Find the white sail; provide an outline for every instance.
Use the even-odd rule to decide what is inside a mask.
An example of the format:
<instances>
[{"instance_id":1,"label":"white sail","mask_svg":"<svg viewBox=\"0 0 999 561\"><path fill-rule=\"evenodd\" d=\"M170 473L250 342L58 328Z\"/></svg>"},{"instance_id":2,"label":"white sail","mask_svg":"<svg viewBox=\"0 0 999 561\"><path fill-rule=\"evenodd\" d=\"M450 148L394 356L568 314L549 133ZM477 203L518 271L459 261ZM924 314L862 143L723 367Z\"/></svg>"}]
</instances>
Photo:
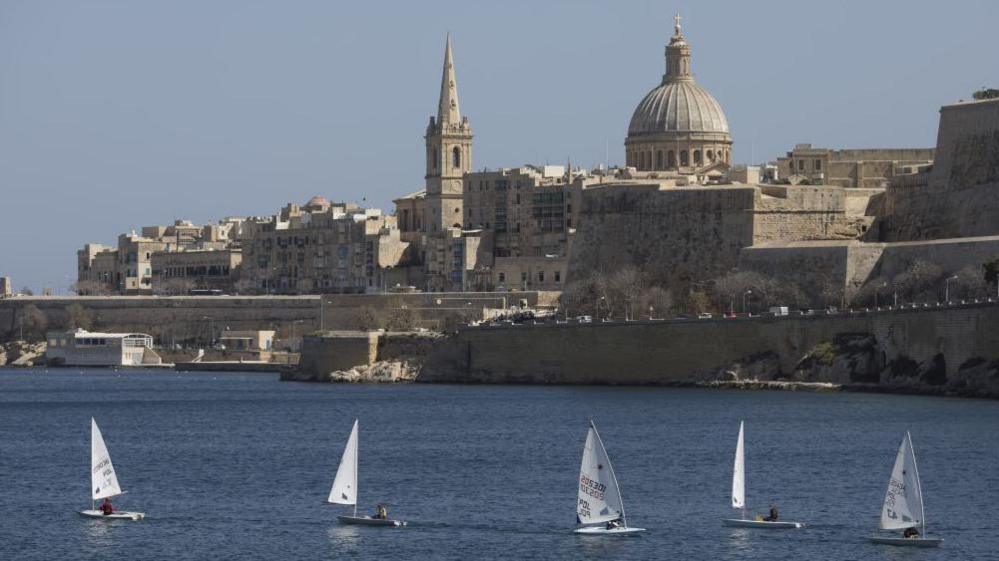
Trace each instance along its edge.
<instances>
[{"instance_id":1,"label":"white sail","mask_svg":"<svg viewBox=\"0 0 999 561\"><path fill-rule=\"evenodd\" d=\"M623 503L615 475L606 451L592 421L584 446L580 471L577 507L577 522L582 525L597 524L624 517Z\"/></svg>"},{"instance_id":2,"label":"white sail","mask_svg":"<svg viewBox=\"0 0 999 561\"><path fill-rule=\"evenodd\" d=\"M881 529L888 530L896 530L925 525L922 495L910 434L907 432L899 448L886 494L883 506L880 524Z\"/></svg>"},{"instance_id":3,"label":"white sail","mask_svg":"<svg viewBox=\"0 0 999 561\"><path fill-rule=\"evenodd\" d=\"M745 478L744 455L744 422L740 422L740 426L734 462L732 484L732 507L736 509L745 509Z\"/></svg>"},{"instance_id":4,"label":"white sail","mask_svg":"<svg viewBox=\"0 0 999 561\"><path fill-rule=\"evenodd\" d=\"M95 420L92 417L91 438L91 459L92 499L97 500L122 494L105 442Z\"/></svg>"},{"instance_id":5,"label":"white sail","mask_svg":"<svg viewBox=\"0 0 999 561\"><path fill-rule=\"evenodd\" d=\"M357 480L358 442L358 421L355 420L333 483L328 499L328 503L351 505L357 505Z\"/></svg>"}]
</instances>

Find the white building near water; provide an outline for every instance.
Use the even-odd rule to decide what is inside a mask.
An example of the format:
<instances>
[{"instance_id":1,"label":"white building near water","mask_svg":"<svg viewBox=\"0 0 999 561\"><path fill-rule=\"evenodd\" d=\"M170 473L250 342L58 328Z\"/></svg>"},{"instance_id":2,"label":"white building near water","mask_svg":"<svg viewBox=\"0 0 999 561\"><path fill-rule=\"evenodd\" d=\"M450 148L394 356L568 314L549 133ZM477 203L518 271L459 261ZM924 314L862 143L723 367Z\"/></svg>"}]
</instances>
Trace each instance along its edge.
<instances>
[{"instance_id":1,"label":"white building near water","mask_svg":"<svg viewBox=\"0 0 999 561\"><path fill-rule=\"evenodd\" d=\"M160 364L162 359L152 350L153 339L150 335L138 333L97 333L78 329L74 331L60 332L50 332L47 337L46 359L50 365L80 366L130 366Z\"/></svg>"}]
</instances>

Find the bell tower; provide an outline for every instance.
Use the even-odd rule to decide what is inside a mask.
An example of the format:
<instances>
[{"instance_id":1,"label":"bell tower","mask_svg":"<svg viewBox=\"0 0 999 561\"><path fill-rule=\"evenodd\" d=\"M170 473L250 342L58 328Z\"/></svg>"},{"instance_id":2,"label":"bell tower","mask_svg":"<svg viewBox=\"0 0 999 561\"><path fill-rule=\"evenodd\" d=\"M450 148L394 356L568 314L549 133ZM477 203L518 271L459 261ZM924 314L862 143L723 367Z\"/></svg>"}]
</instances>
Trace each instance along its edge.
<instances>
[{"instance_id":1,"label":"bell tower","mask_svg":"<svg viewBox=\"0 0 999 561\"><path fill-rule=\"evenodd\" d=\"M426 157L426 215L423 224L425 233L441 232L451 227L463 225L463 175L472 169L472 135L468 118L461 115L458 97L451 41L449 33L446 42L443 70L437 116L431 116L425 133Z\"/></svg>"}]
</instances>

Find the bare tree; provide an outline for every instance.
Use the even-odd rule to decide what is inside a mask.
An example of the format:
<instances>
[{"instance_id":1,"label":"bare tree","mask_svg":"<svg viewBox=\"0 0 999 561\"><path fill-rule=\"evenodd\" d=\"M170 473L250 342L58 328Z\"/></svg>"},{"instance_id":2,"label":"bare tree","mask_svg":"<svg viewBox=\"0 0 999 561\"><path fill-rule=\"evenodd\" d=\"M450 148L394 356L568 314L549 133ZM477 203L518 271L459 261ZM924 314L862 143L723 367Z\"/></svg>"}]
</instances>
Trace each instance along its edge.
<instances>
[{"instance_id":1,"label":"bare tree","mask_svg":"<svg viewBox=\"0 0 999 561\"><path fill-rule=\"evenodd\" d=\"M92 316L88 310L78 303L73 303L65 308L68 318L67 327L71 329L78 329L91 330L93 323Z\"/></svg>"},{"instance_id":2,"label":"bare tree","mask_svg":"<svg viewBox=\"0 0 999 561\"><path fill-rule=\"evenodd\" d=\"M19 326L24 339L32 341L44 339L48 325L48 319L45 313L41 311L38 307L32 304L24 307L21 312L19 320Z\"/></svg>"},{"instance_id":3,"label":"bare tree","mask_svg":"<svg viewBox=\"0 0 999 561\"><path fill-rule=\"evenodd\" d=\"M657 314L661 317L666 317L671 311L673 307L673 296L671 291L660 286L652 286L645 289L641 295L639 316L647 311L649 313L650 319Z\"/></svg>"},{"instance_id":4,"label":"bare tree","mask_svg":"<svg viewBox=\"0 0 999 561\"><path fill-rule=\"evenodd\" d=\"M952 299L965 300L986 297L991 293L990 289L985 277L985 266L968 265L956 273L957 278L950 281L950 295Z\"/></svg>"},{"instance_id":5,"label":"bare tree","mask_svg":"<svg viewBox=\"0 0 999 561\"><path fill-rule=\"evenodd\" d=\"M908 301L932 301L941 299L941 292L943 288L943 270L936 264L923 260L916 260L909 265L906 270L894 277L891 282L893 290L897 290L899 297Z\"/></svg>"}]
</instances>

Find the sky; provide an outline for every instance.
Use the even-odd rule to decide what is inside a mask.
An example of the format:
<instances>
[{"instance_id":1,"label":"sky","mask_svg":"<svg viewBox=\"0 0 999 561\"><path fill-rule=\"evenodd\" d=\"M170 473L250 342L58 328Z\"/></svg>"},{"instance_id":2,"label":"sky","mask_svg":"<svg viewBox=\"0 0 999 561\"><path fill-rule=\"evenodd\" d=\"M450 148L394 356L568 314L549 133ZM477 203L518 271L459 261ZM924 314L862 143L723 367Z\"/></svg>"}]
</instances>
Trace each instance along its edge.
<instances>
[{"instance_id":1,"label":"sky","mask_svg":"<svg viewBox=\"0 0 999 561\"><path fill-rule=\"evenodd\" d=\"M437 105L446 32L452 35L461 109L475 133L474 169L571 162L587 166L622 163L624 138L634 106L662 79L664 46L672 34L673 13L681 12L696 79L722 103L732 132L734 161L756 163L776 158L800 142L827 147L933 147L940 106L967 98L979 87L999 85L994 28L999 19L999 1L747 1L557 0L465 1L173 0L0 0L0 275L10 275L16 285L65 293L76 277L76 250L89 242L114 244L119 233L185 218L204 224L226 216L273 214L287 202L302 203L315 194L392 210L391 198L422 188L425 126Z\"/></svg>"}]
</instances>

